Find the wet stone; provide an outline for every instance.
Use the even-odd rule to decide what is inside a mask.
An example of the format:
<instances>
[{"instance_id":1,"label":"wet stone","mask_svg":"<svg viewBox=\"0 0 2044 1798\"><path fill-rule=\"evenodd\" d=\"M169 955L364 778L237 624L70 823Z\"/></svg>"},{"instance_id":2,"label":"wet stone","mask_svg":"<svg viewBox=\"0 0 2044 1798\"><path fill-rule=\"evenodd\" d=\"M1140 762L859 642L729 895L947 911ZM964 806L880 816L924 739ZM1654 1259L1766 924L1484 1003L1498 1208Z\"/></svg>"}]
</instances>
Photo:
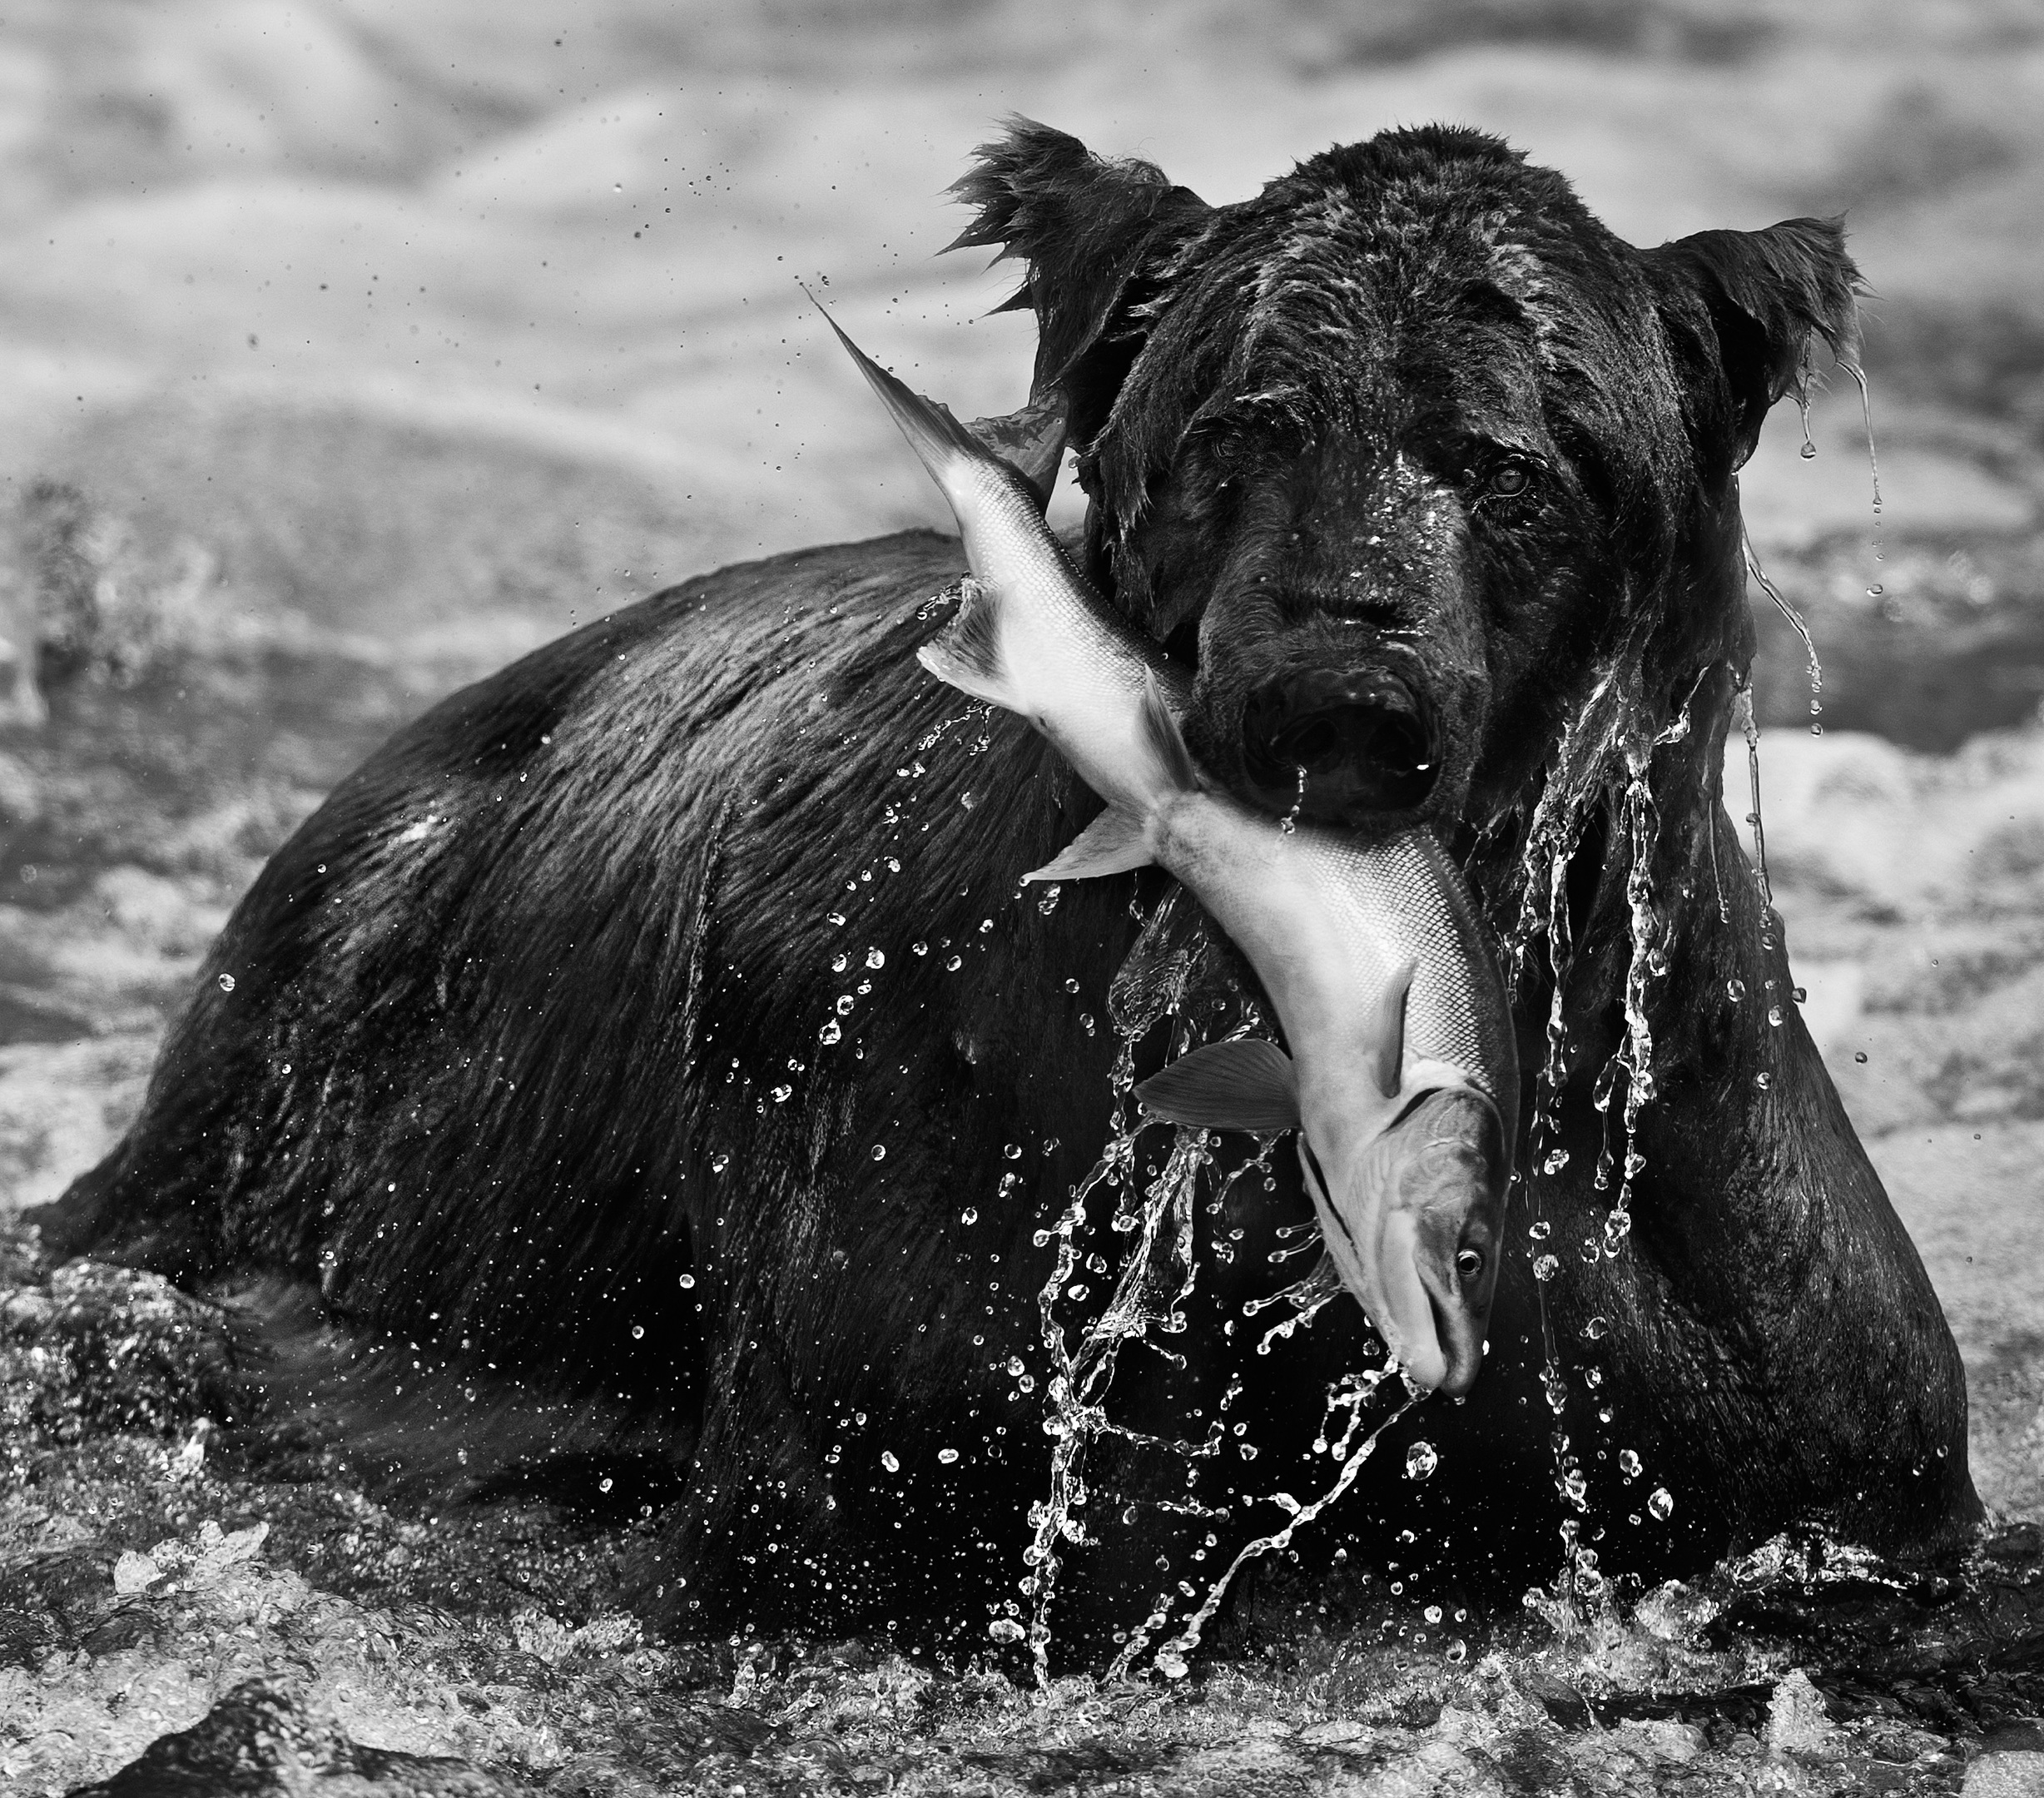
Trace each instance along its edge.
<instances>
[{"instance_id":1,"label":"wet stone","mask_svg":"<svg viewBox=\"0 0 2044 1798\"><path fill-rule=\"evenodd\" d=\"M236 1686L193 1728L159 1737L141 1756L104 1781L77 1789L72 1798L288 1798L326 1791L355 1798L516 1798L531 1789L479 1771L459 1760L390 1752L357 1744L332 1720L310 1714L285 1688L258 1679Z\"/></svg>"}]
</instances>

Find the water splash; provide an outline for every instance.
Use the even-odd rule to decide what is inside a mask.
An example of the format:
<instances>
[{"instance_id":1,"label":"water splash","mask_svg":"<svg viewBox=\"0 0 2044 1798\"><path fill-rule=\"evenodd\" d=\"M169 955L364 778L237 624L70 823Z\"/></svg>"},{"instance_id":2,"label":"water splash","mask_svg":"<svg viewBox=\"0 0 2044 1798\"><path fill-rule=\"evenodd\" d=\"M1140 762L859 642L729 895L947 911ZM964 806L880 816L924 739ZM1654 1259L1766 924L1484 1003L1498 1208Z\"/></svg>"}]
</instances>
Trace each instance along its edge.
<instances>
[{"instance_id":1,"label":"water splash","mask_svg":"<svg viewBox=\"0 0 2044 1798\"><path fill-rule=\"evenodd\" d=\"M1384 1418L1346 1457L1333 1484L1317 1499L1302 1504L1285 1492L1272 1494L1268 1500L1288 1513L1287 1522L1279 1530L1250 1540L1237 1554L1225 1572L1211 1584L1206 1597L1175 1636L1157 1648L1154 1664L1168 1679L1183 1677L1188 1667L1188 1657L1197 1651L1206 1627L1217 1612L1238 1571L1254 1558L1288 1548L1298 1528L1311 1522L1347 1492L1373 1453L1382 1435L1421 1401L1419 1396L1409 1393L1405 1402ZM1132 1638L1109 1671L1109 1679L1123 1675L1141 1650ZM1376 1388L1372 1386L1366 1398L1356 1401L1357 1412Z\"/></svg>"},{"instance_id":2,"label":"water splash","mask_svg":"<svg viewBox=\"0 0 2044 1798\"><path fill-rule=\"evenodd\" d=\"M1051 1273L1038 1295L1041 1337L1051 1367L1044 1428L1054 1443L1047 1498L1031 1510L1032 1537L1024 1553L1031 1616L1027 1637L1038 1686L1045 1688L1061 1541L1084 1547L1091 1540L1074 1514L1086 1504L1084 1467L1091 1443L1107 1433L1198 1459L1219 1453L1223 1425L1215 1418L1203 1442L1174 1442L1124 1429L1109 1419L1104 1401L1122 1344L1140 1340L1181 1365L1183 1361L1150 1338L1179 1334L1186 1328L1183 1308L1196 1284L1194 1201L1201 1177L1213 1165L1210 1136L1203 1130L1177 1126L1163 1168L1144 1185L1140 1178L1136 1143L1150 1122L1131 1105L1135 1047L1159 1022L1176 1017L1171 1052L1182 1055L1205 1036L1187 1001L1208 963L1203 935L1185 929L1193 912L1176 888L1151 915L1109 993L1109 1013L1120 1042L1109 1077L1114 1101L1109 1140L1054 1227L1039 1234L1039 1246L1059 1243ZM1071 1341L1058 1307L1079 1297L1074 1284L1092 1195L1110 1186L1120 1194L1110 1226L1134 1238L1107 1304ZM1243 1006L1243 1030L1256 1021L1253 1011Z\"/></svg>"}]
</instances>

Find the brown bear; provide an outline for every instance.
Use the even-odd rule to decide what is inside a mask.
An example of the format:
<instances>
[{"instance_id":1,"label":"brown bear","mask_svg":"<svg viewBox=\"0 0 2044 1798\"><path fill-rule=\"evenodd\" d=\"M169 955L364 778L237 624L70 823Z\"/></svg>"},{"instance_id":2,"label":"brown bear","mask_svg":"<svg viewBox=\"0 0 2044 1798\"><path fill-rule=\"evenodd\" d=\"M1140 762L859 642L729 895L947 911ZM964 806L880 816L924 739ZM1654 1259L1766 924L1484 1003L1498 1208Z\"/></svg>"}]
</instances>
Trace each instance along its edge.
<instances>
[{"instance_id":1,"label":"brown bear","mask_svg":"<svg viewBox=\"0 0 2044 1798\"><path fill-rule=\"evenodd\" d=\"M1294 1168L1251 1140L1142 1126L1128 1090L1169 1052L1255 1010L1254 977L1153 869L1040 896L1016 885L1084 827L1098 802L1019 721L966 704L916 666L964 563L954 539L915 533L720 570L604 618L444 701L348 778L264 871L221 935L124 1143L45 1216L50 1241L216 1286L285 1275L334 1317L595 1413L665 1467L672 1490L640 1566L647 1612L677 1629L895 1627L912 1642L1012 1641L1044 1622L1079 1656L1153 1644L1206 1602L1233 1555L1325 1492L1398 1399L1357 1382L1380 1352L1353 1303L1270 1307L1316 1250ZM1473 130L1401 129L1311 158L1247 201L1221 206L1044 127L1018 122L961 182L977 243L1020 257L1039 333L1035 396L1062 411L1089 504L1082 562L1110 603L1198 671L1187 736L1209 773L1248 802L1372 832L1428 824L1464 866L1511 973L1528 1092L1487 1363L1468 1400L1411 1405L1297 1549L1472 1592L1687 1571L1803 1518L1888 1550L1948 1540L1973 1520L1962 1371L1936 1299L1792 1004L1785 939L1721 803L1719 759L1752 656L1736 471L1817 350L1850 351L1856 280L1837 224L1805 219L1635 250L1600 226L1561 177Z\"/></svg>"}]
</instances>

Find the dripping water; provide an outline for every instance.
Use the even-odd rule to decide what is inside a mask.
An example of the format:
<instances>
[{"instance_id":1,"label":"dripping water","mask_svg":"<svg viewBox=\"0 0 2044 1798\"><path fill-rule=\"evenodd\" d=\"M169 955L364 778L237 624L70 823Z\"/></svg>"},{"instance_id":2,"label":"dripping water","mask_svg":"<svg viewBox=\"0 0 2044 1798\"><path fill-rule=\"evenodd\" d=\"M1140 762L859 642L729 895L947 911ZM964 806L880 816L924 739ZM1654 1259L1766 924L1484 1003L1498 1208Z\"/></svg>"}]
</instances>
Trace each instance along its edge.
<instances>
[{"instance_id":1,"label":"dripping water","mask_svg":"<svg viewBox=\"0 0 2044 1798\"><path fill-rule=\"evenodd\" d=\"M1307 770L1304 765L1297 767L1297 791L1294 802L1287 812L1279 821L1280 830L1286 835L1291 835L1295 832L1297 822L1302 810L1307 777Z\"/></svg>"},{"instance_id":2,"label":"dripping water","mask_svg":"<svg viewBox=\"0 0 2044 1798\"><path fill-rule=\"evenodd\" d=\"M1746 569L1761 587L1776 608L1800 638L1804 650L1806 670L1810 691L1809 710L1812 719L1812 735L1821 735L1823 671L1813 634L1800 612L1788 603L1764 569L1742 525L1742 551Z\"/></svg>"},{"instance_id":3,"label":"dripping water","mask_svg":"<svg viewBox=\"0 0 2044 1798\"><path fill-rule=\"evenodd\" d=\"M1759 751L1760 734L1754 714L1750 679L1741 679L1735 690L1734 722L1743 733L1747 746L1751 808L1746 817L1754 836L1755 879L1764 905L1772 907L1772 890L1767 864L1761 800L1760 766Z\"/></svg>"}]
</instances>

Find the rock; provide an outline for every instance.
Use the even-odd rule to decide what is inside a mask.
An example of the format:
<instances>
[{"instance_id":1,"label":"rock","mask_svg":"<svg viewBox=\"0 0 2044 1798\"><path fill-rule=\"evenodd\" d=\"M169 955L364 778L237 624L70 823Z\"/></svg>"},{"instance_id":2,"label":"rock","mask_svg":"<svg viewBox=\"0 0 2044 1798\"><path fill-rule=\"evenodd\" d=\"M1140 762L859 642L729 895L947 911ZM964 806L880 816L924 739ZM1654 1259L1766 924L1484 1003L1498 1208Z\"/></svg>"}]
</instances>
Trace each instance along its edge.
<instances>
[{"instance_id":1,"label":"rock","mask_svg":"<svg viewBox=\"0 0 2044 1798\"><path fill-rule=\"evenodd\" d=\"M235 1687L192 1728L160 1737L134 1761L104 1781L74 1789L69 1798L309 1798L309 1795L330 1795L330 1798L516 1798L528 1791L456 1760L404 1754L357 1745L330 1719L310 1716L289 1691L265 1680L251 1680Z\"/></svg>"},{"instance_id":2,"label":"rock","mask_svg":"<svg viewBox=\"0 0 2044 1798\"><path fill-rule=\"evenodd\" d=\"M252 1414L259 1401L254 1389L235 1368L233 1348L220 1309L191 1298L154 1273L78 1261L55 1270L46 1287L30 1286L0 1294L0 1413L18 1443L32 1439L71 1443L104 1432L131 1431L161 1436L186 1436L197 1418L233 1419Z\"/></svg>"},{"instance_id":3,"label":"rock","mask_svg":"<svg viewBox=\"0 0 2044 1798\"><path fill-rule=\"evenodd\" d=\"M1962 1787L1962 1798L2035 1798L2044 1792L2044 1752L2025 1751L1987 1753L1972 1763Z\"/></svg>"}]
</instances>

